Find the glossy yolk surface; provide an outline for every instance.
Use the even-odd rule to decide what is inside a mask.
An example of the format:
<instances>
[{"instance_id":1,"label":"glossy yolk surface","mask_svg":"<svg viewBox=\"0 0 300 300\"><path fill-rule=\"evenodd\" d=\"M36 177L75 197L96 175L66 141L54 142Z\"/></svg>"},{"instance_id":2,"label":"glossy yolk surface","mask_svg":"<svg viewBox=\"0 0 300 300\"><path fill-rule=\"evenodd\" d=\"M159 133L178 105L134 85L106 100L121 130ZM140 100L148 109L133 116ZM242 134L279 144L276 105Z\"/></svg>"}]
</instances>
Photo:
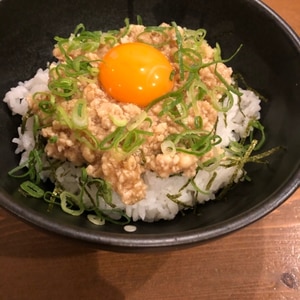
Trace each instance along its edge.
<instances>
[{"instance_id":1,"label":"glossy yolk surface","mask_svg":"<svg viewBox=\"0 0 300 300\"><path fill-rule=\"evenodd\" d=\"M145 106L155 99L165 94L171 90L174 82L170 79L173 68L169 61L160 51L149 45L137 42L130 43L122 44L112 48L106 53L102 61L99 65L99 80L102 86L107 93L116 100L120 102L133 103L141 107Z\"/></svg>"}]
</instances>

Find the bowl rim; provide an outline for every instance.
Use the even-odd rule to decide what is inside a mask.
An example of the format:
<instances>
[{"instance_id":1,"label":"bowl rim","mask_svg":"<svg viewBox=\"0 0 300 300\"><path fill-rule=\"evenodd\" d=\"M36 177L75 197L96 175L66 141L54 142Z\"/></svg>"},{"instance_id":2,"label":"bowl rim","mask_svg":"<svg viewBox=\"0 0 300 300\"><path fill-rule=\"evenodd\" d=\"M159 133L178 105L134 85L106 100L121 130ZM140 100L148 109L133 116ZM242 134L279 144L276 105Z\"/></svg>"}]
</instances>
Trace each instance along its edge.
<instances>
[{"instance_id":1,"label":"bowl rim","mask_svg":"<svg viewBox=\"0 0 300 300\"><path fill-rule=\"evenodd\" d=\"M75 239L98 244L103 247L112 247L134 249L146 249L187 245L207 241L215 238L220 237L242 228L260 219L278 207L299 188L300 184L300 158L295 166L293 171L290 176L279 188L266 198L263 202L240 214L225 221L213 225L209 225L202 228L189 230L176 234L172 233L152 234L143 235L136 233L115 233L99 231L99 235L84 228L79 229L71 224L65 224L62 228L57 220L46 218L36 211L32 210L25 210L17 203L10 201L10 196L1 187L0 192L0 203L3 208L27 222L45 230ZM298 34L292 29L288 23L266 4L258 0L246 0L250 5L257 6L257 8L265 11L282 30L288 36L290 40L300 52L300 40Z\"/></svg>"},{"instance_id":2,"label":"bowl rim","mask_svg":"<svg viewBox=\"0 0 300 300\"><path fill-rule=\"evenodd\" d=\"M10 197L4 192L0 192L0 204L7 210L25 221L42 229L68 237L109 247L136 248L134 249L165 247L180 246L204 242L233 232L243 228L251 224L265 216L278 207L299 188L300 182L300 168L298 163L294 173L284 184L265 199L265 201L240 214L225 221L213 225L209 225L200 229L196 229L188 230L177 234L171 233L158 235L154 234L141 235L137 233L115 233L99 231L99 234L91 233L88 229L78 228L69 224L61 227L59 222L54 219L46 218L36 211L24 210L17 204L9 200Z\"/></svg>"}]
</instances>

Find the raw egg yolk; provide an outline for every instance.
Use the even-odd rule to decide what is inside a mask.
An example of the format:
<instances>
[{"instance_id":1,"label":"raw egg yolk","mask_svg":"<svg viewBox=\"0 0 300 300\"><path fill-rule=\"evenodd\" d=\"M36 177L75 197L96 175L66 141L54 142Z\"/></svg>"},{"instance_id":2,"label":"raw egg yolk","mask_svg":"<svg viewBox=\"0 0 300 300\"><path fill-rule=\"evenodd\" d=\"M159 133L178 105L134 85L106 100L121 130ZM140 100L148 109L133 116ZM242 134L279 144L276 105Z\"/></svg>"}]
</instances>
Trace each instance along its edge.
<instances>
[{"instance_id":1,"label":"raw egg yolk","mask_svg":"<svg viewBox=\"0 0 300 300\"><path fill-rule=\"evenodd\" d=\"M99 81L106 92L117 101L127 103L132 103L142 107L146 106L152 101L170 91L173 87L173 81L170 76L173 70L172 66L168 59L159 50L149 45L135 42L129 43L121 44L110 49L105 55L99 66Z\"/></svg>"}]
</instances>

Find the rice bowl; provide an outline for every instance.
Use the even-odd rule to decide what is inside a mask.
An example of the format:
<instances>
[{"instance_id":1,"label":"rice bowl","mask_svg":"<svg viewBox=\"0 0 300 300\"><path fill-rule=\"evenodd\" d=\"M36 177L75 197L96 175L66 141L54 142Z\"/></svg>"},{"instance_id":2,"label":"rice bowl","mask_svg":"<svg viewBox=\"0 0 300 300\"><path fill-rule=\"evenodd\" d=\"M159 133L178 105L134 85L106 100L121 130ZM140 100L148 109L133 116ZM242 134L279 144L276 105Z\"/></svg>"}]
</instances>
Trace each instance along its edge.
<instances>
[{"instance_id":1,"label":"rice bowl","mask_svg":"<svg viewBox=\"0 0 300 300\"><path fill-rule=\"evenodd\" d=\"M21 115L24 121L18 128L18 136L12 140L17 146L16 153L22 153L19 165L26 168L25 174L30 174L31 182L25 181L20 188L27 192L25 184L30 183L30 197L35 188L40 190L36 183L50 179L55 187L49 198L59 198L62 209L78 217L78 212L62 205L64 195L68 195L67 205L81 204L89 212L96 206L96 214L103 224L106 215L113 220L122 211L134 222L140 220L148 222L173 219L183 209L192 209L197 204L216 199L216 194L230 185L244 179L246 173L243 167L257 146L243 142L257 128L264 128L259 122L260 114L260 99L253 91L234 88L237 83L231 78L232 70L223 63L218 45L214 48L210 47L205 40L206 29L192 30L164 23L157 27L128 24L116 33L86 31L81 23L67 39L56 37L57 43L52 51L60 62L50 63L46 70L39 69L32 79L11 89L3 99L14 113ZM139 48L151 57L155 48L155 59L149 67L146 84L151 73L157 72L161 58L156 56L163 54L172 64L169 71L175 79L171 82L168 77L163 81L162 74L157 73L151 87L143 86L146 92L142 94L141 86L146 83L138 82L136 92L127 86L142 76L150 57L139 59ZM127 67L115 86L116 95L125 96L127 100L123 104L100 85L104 79L109 88L115 80L116 74L123 65ZM124 150L126 139L136 128L147 135L134 149ZM149 106L138 107L159 85L166 86L169 80L171 89L150 97ZM60 82L65 85L68 80L77 79L78 90L67 91L57 87ZM117 137L121 141L113 147L102 142L120 131L124 136ZM107 81L109 62L105 59L109 54L113 60L113 76ZM173 144L171 136L187 138L191 134L193 141L191 145L184 140ZM130 46L130 56L120 63L121 51ZM103 195L103 185L113 187L108 201ZM143 73L129 74L136 64L142 65ZM83 187L82 171L91 177L89 184ZM88 114L77 118L78 102ZM194 147L202 135L209 144ZM98 187L90 182L99 176L104 182ZM79 62L85 68L87 63L93 74L80 69ZM40 136L46 139L45 145L40 146ZM122 76L132 78L124 84ZM139 103L130 103L131 99L135 101L140 96ZM139 138L135 132L133 143ZM100 60L99 73L95 70ZM32 161L39 151L41 156ZM99 81L93 79L99 74ZM196 126L198 119L202 122ZM47 157L55 159L50 161Z\"/></svg>"},{"instance_id":2,"label":"rice bowl","mask_svg":"<svg viewBox=\"0 0 300 300\"><path fill-rule=\"evenodd\" d=\"M178 215L173 221L162 222L150 224L142 222L137 222L137 231L129 236L123 236L123 229L112 225L106 225L94 228L92 224L81 219L73 218L54 210L52 216L46 213L47 206L36 200L27 201L21 196L14 195L12 202L10 194L17 189L17 183L12 183L6 175L8 171L19 163L19 159L14 155L12 147L1 149L1 156L5 157L6 163L1 174L1 198L3 206L13 211L24 218L30 220L42 227L64 234L82 239L96 241L102 244L127 245L133 245L140 247L168 245L203 240L220 235L241 227L255 220L276 207L296 188L299 183L297 177L299 158L296 150L298 141L296 134L285 129L298 127L295 116L297 109L295 80L297 72L297 49L299 42L295 35L271 12L260 4L247 2L247 15L263 26L279 28L279 35L269 30L275 41L278 37L281 41L275 43L280 49L276 48L276 52L269 56L260 51L254 35L250 34L244 17L246 13L242 2L235 1L234 9L228 10L220 0L217 5L223 8L221 14L211 8L217 3L206 5L206 14L203 14L201 25L213 34L209 37L212 42L219 41L228 57L243 42L245 51L240 53L242 59L233 61L233 69L244 74L250 85L272 100L266 104L262 103L262 123L266 126L268 138L265 150L281 144L289 149L288 154L282 153L271 159L271 168L260 166L250 166L246 171L257 181L239 185L227 195L228 201L209 201L200 208L201 218L189 213L185 216ZM47 53L43 58L32 63L23 76L18 76L14 70L6 71L7 81L1 86L2 98L9 88L16 86L17 80L26 80L32 77L39 67L45 68L44 63L51 59ZM2 130L2 134L5 144L9 144L12 138L16 137L16 127L21 123L17 117L11 118L7 109L1 106L1 117L9 130ZM289 70L290 84L281 78L275 62L279 60L281 53L285 53L285 67ZM91 24L85 16L77 17L77 23L81 21L95 28L114 28L120 26L127 14L123 15L115 24ZM196 8L188 7L190 21L182 21L189 27L196 28L199 18L190 13ZM155 3L148 3L135 5L136 12L143 16L142 9L150 10L155 7ZM75 27L70 18L63 18L69 22L63 34L67 35ZM47 39L61 31L50 26ZM214 26L217 17L221 24L227 24L227 33L219 26ZM147 23L152 24L159 22L153 16L145 19ZM263 44L264 35L261 30L256 38ZM285 92L289 95L289 106L285 105ZM102 4L102 8L106 11L110 3ZM290 52L294 52L293 59L288 58ZM236 19L231 13L239 11ZM234 24L235 31L230 30L230 24ZM270 46L273 50L274 42L270 39ZM266 80L261 80L257 74L261 74ZM3 56L9 57L2 48ZM255 71L254 65L258 66L259 72ZM274 82L272 90L268 87ZM160 21L169 21L160 17ZM289 118L283 118L288 112ZM279 197L273 198L279 191ZM49 42L48 49L53 45ZM72 230L75 225L76 233ZM25 13L24 20L28 20ZM20 75L23 71L17 71ZM269 71L274 68L274 72ZM266 182L271 183L266 186Z\"/></svg>"}]
</instances>

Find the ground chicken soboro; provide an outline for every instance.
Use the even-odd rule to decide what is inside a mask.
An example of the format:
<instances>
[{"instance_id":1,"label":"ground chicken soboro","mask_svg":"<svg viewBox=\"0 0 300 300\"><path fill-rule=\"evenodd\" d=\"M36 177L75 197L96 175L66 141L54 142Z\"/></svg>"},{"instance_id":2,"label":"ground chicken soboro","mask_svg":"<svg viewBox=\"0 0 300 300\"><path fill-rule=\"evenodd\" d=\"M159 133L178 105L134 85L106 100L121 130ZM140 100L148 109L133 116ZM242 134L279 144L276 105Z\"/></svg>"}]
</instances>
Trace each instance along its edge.
<instances>
[{"instance_id":1,"label":"ground chicken soboro","mask_svg":"<svg viewBox=\"0 0 300 300\"><path fill-rule=\"evenodd\" d=\"M162 108L162 102L157 103L147 113L152 123L146 122L142 123L141 129L149 131L152 135L147 136L144 142L137 151L126 156L113 149L106 151L101 151L81 142L82 138L90 139L81 132L80 135L58 120L49 118L39 110L37 102L43 99L42 95L34 99L29 99L31 110L39 115L45 126L41 132L44 137L48 139L45 149L48 156L62 160L68 160L77 165L86 165L88 174L93 177L100 177L109 182L125 204L133 204L144 198L147 187L143 180L143 174L147 169L156 172L158 176L167 177L173 174L182 174L188 177L194 176L199 162L207 159L213 155L212 150L200 158L196 156L179 152L173 155L162 153L161 144L170 134L182 132L182 128L169 115L158 116ZM77 81L80 92L80 98L84 98L87 102L88 126L86 130L99 141L116 130L115 120L128 122L136 116L141 114L142 109L134 104L119 103L109 97L101 88L97 80L88 80L78 77ZM201 116L203 121L203 129L209 131L213 130L217 119L217 112L213 107L210 100L207 96L201 101L197 101L197 109L190 107L189 114L185 121L187 126L192 129L194 125L194 119L196 114ZM177 90L182 84L179 78L179 65L174 60L174 54L177 50L176 33L174 29L166 31L170 41L159 48L170 61L176 71L174 89ZM216 64L200 69L199 75L204 84L211 89L217 86L224 86L215 74ZM69 53L72 58L82 55L93 61L94 66L97 67L98 62L109 49L109 45L101 45L96 52L83 52L80 48ZM130 25L128 34L120 39L120 43L135 42L146 27L140 25ZM212 62L214 55L214 50L203 40L198 52L202 55L203 63ZM57 98L56 102L70 115L78 99L74 97L67 101ZM230 85L232 70L221 63L217 63L217 70ZM162 36L154 32L143 35L143 42L158 44L161 42ZM64 57L59 48L55 47L53 53L60 63L64 63ZM56 137L56 142L50 142L50 137ZM179 32L183 33L183 29L178 27ZM170 26L165 23L160 26Z\"/></svg>"}]
</instances>

